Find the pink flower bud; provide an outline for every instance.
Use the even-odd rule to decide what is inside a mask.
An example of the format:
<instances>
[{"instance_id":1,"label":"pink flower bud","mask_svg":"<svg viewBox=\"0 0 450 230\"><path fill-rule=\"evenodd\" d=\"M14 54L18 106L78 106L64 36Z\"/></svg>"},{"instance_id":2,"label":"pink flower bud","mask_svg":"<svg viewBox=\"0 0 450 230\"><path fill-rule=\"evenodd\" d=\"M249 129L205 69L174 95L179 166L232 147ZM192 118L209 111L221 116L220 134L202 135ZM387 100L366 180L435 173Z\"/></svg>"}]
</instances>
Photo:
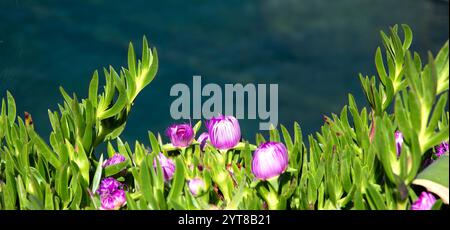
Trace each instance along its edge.
<instances>
[{"instance_id":1,"label":"pink flower bud","mask_svg":"<svg viewBox=\"0 0 450 230\"><path fill-rule=\"evenodd\" d=\"M166 130L166 134L170 139L173 146L178 147L186 147L190 145L193 141L194 137L194 132L192 127L188 124L177 124L171 126Z\"/></svg>"},{"instance_id":2,"label":"pink flower bud","mask_svg":"<svg viewBox=\"0 0 450 230\"><path fill-rule=\"evenodd\" d=\"M157 156L157 159L159 162L161 166L164 176L164 180L167 182L171 180L172 179L175 172L175 165L172 160L161 153ZM156 158L153 163L153 166L156 170L157 165L156 160Z\"/></svg>"},{"instance_id":3,"label":"pink flower bud","mask_svg":"<svg viewBox=\"0 0 450 230\"><path fill-rule=\"evenodd\" d=\"M124 156L119 153L115 153L112 157L105 161L102 166L103 166L103 168L114 165L124 162L127 159Z\"/></svg>"},{"instance_id":4,"label":"pink flower bud","mask_svg":"<svg viewBox=\"0 0 450 230\"><path fill-rule=\"evenodd\" d=\"M288 153L286 148L283 143L273 142L266 142L258 147L255 151L253 156L252 169L253 174L259 179L263 180L267 180L274 177L278 176L285 172L288 166L289 160Z\"/></svg>"},{"instance_id":5,"label":"pink flower bud","mask_svg":"<svg viewBox=\"0 0 450 230\"><path fill-rule=\"evenodd\" d=\"M192 180L191 179L188 183L188 186L190 191L194 196L198 196L202 194L206 189L206 185L204 181L200 178L196 178Z\"/></svg>"},{"instance_id":6,"label":"pink flower bud","mask_svg":"<svg viewBox=\"0 0 450 230\"><path fill-rule=\"evenodd\" d=\"M203 133L198 137L197 142L201 143L200 144L200 147L203 152L205 147L205 146L207 142L209 139L209 134L205 132L206 133Z\"/></svg>"},{"instance_id":7,"label":"pink flower bud","mask_svg":"<svg viewBox=\"0 0 450 230\"><path fill-rule=\"evenodd\" d=\"M206 124L208 131L211 144L216 148L222 150L227 150L232 148L236 146L240 142L241 136L241 132L238 120L234 116L229 116L219 115L221 116L211 118Z\"/></svg>"},{"instance_id":8,"label":"pink flower bud","mask_svg":"<svg viewBox=\"0 0 450 230\"><path fill-rule=\"evenodd\" d=\"M400 131L396 131L395 134L396 149L397 157L399 157L401 153L403 142L403 135Z\"/></svg>"}]
</instances>

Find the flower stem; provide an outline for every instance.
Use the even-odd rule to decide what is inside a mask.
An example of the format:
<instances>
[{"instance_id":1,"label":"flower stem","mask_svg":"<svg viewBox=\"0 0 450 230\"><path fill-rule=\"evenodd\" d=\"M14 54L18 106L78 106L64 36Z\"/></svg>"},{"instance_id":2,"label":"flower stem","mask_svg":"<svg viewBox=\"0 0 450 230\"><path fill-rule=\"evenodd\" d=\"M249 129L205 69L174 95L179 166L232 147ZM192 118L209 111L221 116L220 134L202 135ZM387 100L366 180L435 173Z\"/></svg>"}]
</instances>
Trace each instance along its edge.
<instances>
[{"instance_id":1,"label":"flower stem","mask_svg":"<svg viewBox=\"0 0 450 230\"><path fill-rule=\"evenodd\" d=\"M278 194L279 186L279 180L278 182L279 177L278 176L267 180L271 188L271 191L273 188L273 191L277 194Z\"/></svg>"}]
</instances>

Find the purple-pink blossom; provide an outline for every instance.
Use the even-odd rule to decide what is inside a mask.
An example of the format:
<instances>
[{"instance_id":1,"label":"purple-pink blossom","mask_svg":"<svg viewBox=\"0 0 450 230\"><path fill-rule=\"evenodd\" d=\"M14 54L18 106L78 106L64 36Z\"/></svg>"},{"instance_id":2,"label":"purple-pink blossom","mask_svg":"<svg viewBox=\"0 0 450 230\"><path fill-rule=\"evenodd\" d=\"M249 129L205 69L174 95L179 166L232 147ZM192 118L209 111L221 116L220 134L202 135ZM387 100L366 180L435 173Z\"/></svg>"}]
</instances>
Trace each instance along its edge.
<instances>
[{"instance_id":1,"label":"purple-pink blossom","mask_svg":"<svg viewBox=\"0 0 450 230\"><path fill-rule=\"evenodd\" d=\"M284 144L276 142L266 142L258 147L255 151L253 156L252 167L252 171L256 178L263 180L267 180L280 175L285 172L287 168L289 163L288 154L287 150Z\"/></svg>"},{"instance_id":2,"label":"purple-pink blossom","mask_svg":"<svg viewBox=\"0 0 450 230\"><path fill-rule=\"evenodd\" d=\"M205 147L205 146L207 142L209 139L209 134L205 132L203 133L197 138L197 142L201 143L200 144L200 148L203 152Z\"/></svg>"},{"instance_id":3,"label":"purple-pink blossom","mask_svg":"<svg viewBox=\"0 0 450 230\"><path fill-rule=\"evenodd\" d=\"M115 153L112 157L105 161L102 166L103 166L103 168L114 165L124 162L126 160L125 156L124 156L119 153Z\"/></svg>"},{"instance_id":4,"label":"purple-pink blossom","mask_svg":"<svg viewBox=\"0 0 450 230\"><path fill-rule=\"evenodd\" d=\"M101 210L117 210L121 208L126 202L126 199L125 192L122 188L122 184L118 181L115 179L111 177L102 180L98 189L97 192L100 196L101 206Z\"/></svg>"},{"instance_id":5,"label":"purple-pink blossom","mask_svg":"<svg viewBox=\"0 0 450 230\"><path fill-rule=\"evenodd\" d=\"M121 208L126 202L126 198L125 191L121 190L117 190L112 193L101 197L101 210L117 210Z\"/></svg>"},{"instance_id":6,"label":"purple-pink blossom","mask_svg":"<svg viewBox=\"0 0 450 230\"><path fill-rule=\"evenodd\" d=\"M194 139L194 131L190 124L177 124L170 126L166 131L166 135L170 138L172 145L176 147L186 147L192 144L192 143Z\"/></svg>"},{"instance_id":7,"label":"purple-pink blossom","mask_svg":"<svg viewBox=\"0 0 450 230\"><path fill-rule=\"evenodd\" d=\"M445 153L449 152L449 144L448 142L444 142L442 143L438 146L435 149L435 153L438 158L445 154Z\"/></svg>"},{"instance_id":8,"label":"purple-pink blossom","mask_svg":"<svg viewBox=\"0 0 450 230\"><path fill-rule=\"evenodd\" d=\"M204 181L200 178L197 178L193 179L188 182L188 186L190 191L194 196L198 196L202 194L206 189L206 185Z\"/></svg>"},{"instance_id":9,"label":"purple-pink blossom","mask_svg":"<svg viewBox=\"0 0 450 230\"><path fill-rule=\"evenodd\" d=\"M436 199L432 193L426 192L422 192L418 199L412 204L411 210L431 210L433 206L436 202Z\"/></svg>"},{"instance_id":10,"label":"purple-pink blossom","mask_svg":"<svg viewBox=\"0 0 450 230\"><path fill-rule=\"evenodd\" d=\"M404 142L403 135L400 131L396 131L395 134L396 150L397 157L399 157L401 153L403 142Z\"/></svg>"},{"instance_id":11,"label":"purple-pink blossom","mask_svg":"<svg viewBox=\"0 0 450 230\"><path fill-rule=\"evenodd\" d=\"M171 180L172 179L175 172L175 165L173 161L169 158L167 158L164 154L160 153L156 158L153 163L153 166L156 170L157 164L156 160L158 160L159 163L162 169L163 175L164 175L164 179L166 182Z\"/></svg>"},{"instance_id":12,"label":"purple-pink blossom","mask_svg":"<svg viewBox=\"0 0 450 230\"><path fill-rule=\"evenodd\" d=\"M241 136L241 132L238 120L234 116L229 116L219 115L221 116L211 118L206 124L208 131L211 144L216 148L222 150L227 150L233 148L240 142Z\"/></svg>"}]
</instances>

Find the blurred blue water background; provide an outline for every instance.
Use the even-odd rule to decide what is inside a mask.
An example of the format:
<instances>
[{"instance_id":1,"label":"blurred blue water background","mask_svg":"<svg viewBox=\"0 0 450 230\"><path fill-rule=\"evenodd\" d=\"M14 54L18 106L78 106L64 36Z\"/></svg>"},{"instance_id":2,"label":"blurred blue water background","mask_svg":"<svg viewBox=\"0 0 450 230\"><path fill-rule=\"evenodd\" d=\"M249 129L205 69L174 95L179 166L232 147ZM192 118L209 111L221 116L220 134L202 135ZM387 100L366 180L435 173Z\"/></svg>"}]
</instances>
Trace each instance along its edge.
<instances>
[{"instance_id":1,"label":"blurred blue water background","mask_svg":"<svg viewBox=\"0 0 450 230\"><path fill-rule=\"evenodd\" d=\"M299 121L305 133L316 132L323 123L322 114L338 112L347 101L347 93L352 92L361 104L365 103L357 76L359 72L371 75L375 73L374 62L374 50L382 44L378 33L394 24L408 23L414 31L413 49L424 55L429 49L435 54L449 37L449 1L427 0L293 0L243 1L239 0L145 1L94 0L88 1L40 0L0 0L0 95L4 97L7 89L14 94L21 116L25 110L32 114L37 130L46 137L51 129L47 116L47 109L57 110L57 103L63 102L58 90L59 85L85 98L90 79L94 70L110 65L117 68L126 65L127 42L132 41L140 49L142 36L146 35L153 46L157 47L160 60L159 72L155 80L138 98L122 138L132 143L138 138L148 144L147 131L163 132L168 125L174 122L170 116L169 107L174 98L169 97L170 88L177 83L192 84L192 75L202 75L204 83L242 83L279 84L279 121L292 129L293 121ZM242 120L241 124L244 136L252 141L259 125L258 120Z\"/></svg>"}]
</instances>

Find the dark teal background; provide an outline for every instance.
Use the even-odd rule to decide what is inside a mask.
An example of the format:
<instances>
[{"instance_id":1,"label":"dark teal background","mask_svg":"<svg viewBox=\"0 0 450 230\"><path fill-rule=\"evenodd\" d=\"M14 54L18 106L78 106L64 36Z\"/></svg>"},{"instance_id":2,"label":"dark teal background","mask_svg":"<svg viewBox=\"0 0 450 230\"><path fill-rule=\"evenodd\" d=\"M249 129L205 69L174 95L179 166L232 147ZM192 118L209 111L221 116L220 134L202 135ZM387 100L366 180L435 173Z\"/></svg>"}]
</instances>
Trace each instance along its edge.
<instances>
[{"instance_id":1,"label":"dark teal background","mask_svg":"<svg viewBox=\"0 0 450 230\"><path fill-rule=\"evenodd\" d=\"M202 75L204 83L267 83L279 84L279 121L292 129L293 121L299 121L306 133L316 132L323 122L322 115L338 112L347 101L347 93L353 93L360 104L365 103L357 76L360 72L370 75L375 74L374 55L376 47L382 44L378 33L394 24L408 23L414 31L414 40L412 48L423 56L429 49L435 54L449 37L449 1L427 0L297 0L245 1L241 0L145 1L94 0L90 1L34 0L0 0L0 94L3 98L7 89L14 94L21 117L25 110L32 114L37 129L45 137L50 130L50 124L47 117L47 108L54 110L62 100L57 87L61 85L69 92L74 92L85 98L90 79L94 70L110 64L117 68L126 64L127 45L130 40L140 49L142 36L146 35L153 46L158 49L160 64L159 72L155 80L138 98L122 138L133 143L136 138L148 144L147 131L161 132L174 121L170 118L169 107L174 98L169 97L170 86L180 82L191 85L192 75ZM244 137L253 140L260 121L241 120Z\"/></svg>"}]
</instances>

